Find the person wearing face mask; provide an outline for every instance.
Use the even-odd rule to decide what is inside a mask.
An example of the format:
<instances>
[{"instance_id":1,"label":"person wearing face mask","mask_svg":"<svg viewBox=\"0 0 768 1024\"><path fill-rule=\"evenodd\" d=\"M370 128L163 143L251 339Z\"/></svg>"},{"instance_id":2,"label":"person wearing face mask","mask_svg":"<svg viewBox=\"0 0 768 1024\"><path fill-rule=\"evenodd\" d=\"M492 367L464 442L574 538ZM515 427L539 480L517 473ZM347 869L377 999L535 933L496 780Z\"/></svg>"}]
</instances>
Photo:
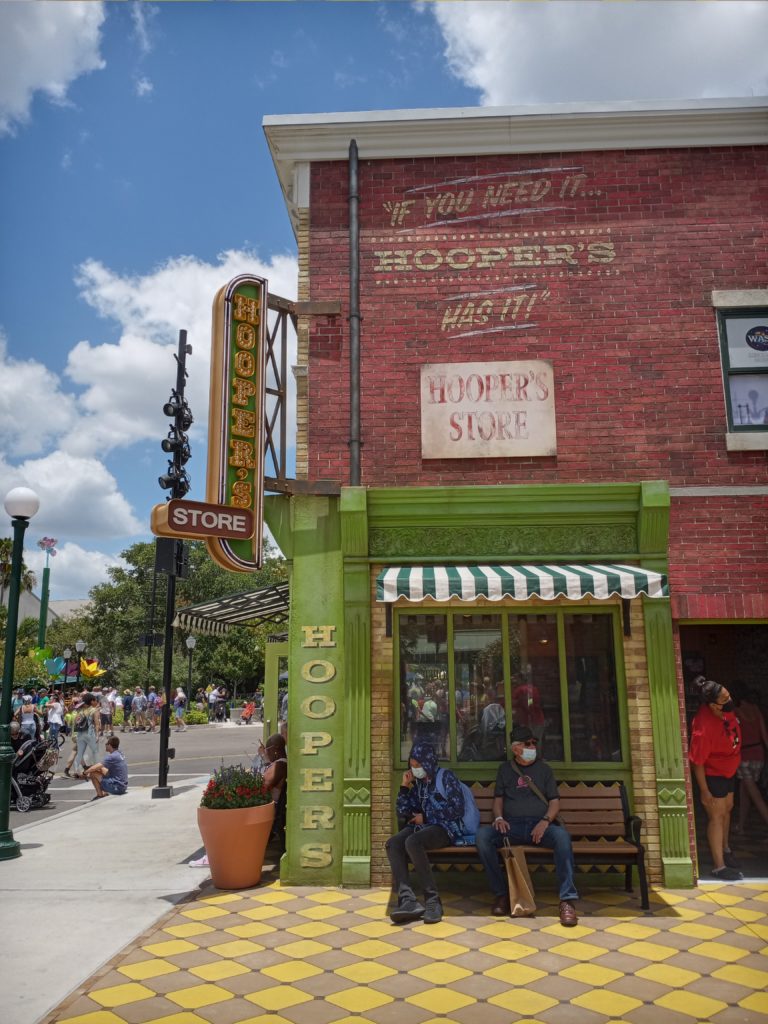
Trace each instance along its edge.
<instances>
[{"instance_id":1,"label":"person wearing face mask","mask_svg":"<svg viewBox=\"0 0 768 1024\"><path fill-rule=\"evenodd\" d=\"M537 757L537 738L528 726L516 725L510 735L512 760L502 763L498 770L494 794L493 812L495 820L492 825L479 827L476 839L478 854L484 866L489 886L495 898L491 914L505 917L510 911L506 874L499 860L498 852L506 837L513 845L539 845L553 850L560 897L559 915L561 924L566 927L576 926L578 919L573 902L579 898L574 882L575 867L570 834L556 821L559 810L559 795L556 781L549 765Z\"/></svg>"},{"instance_id":2,"label":"person wearing face mask","mask_svg":"<svg viewBox=\"0 0 768 1024\"><path fill-rule=\"evenodd\" d=\"M386 849L398 895L398 902L389 915L393 923L399 924L422 918L425 924L437 924L442 918L442 907L428 856L427 850L451 846L462 834L462 823L465 812L464 794L456 775L447 769L440 769L434 748L427 742L418 742L413 745L409 758L409 767L404 774L396 805L398 818L406 821L405 827L386 842ZM418 901L411 886L408 867L410 860L424 895L424 904Z\"/></svg>"},{"instance_id":3,"label":"person wearing face mask","mask_svg":"<svg viewBox=\"0 0 768 1024\"><path fill-rule=\"evenodd\" d=\"M736 774L741 763L741 725L735 713L735 705L728 690L717 682L698 675L692 682L699 694L701 705L691 724L689 759L699 790L701 801L707 816L707 838L713 861L712 877L722 881L740 881L743 877L729 846L730 819L734 800Z\"/></svg>"}]
</instances>

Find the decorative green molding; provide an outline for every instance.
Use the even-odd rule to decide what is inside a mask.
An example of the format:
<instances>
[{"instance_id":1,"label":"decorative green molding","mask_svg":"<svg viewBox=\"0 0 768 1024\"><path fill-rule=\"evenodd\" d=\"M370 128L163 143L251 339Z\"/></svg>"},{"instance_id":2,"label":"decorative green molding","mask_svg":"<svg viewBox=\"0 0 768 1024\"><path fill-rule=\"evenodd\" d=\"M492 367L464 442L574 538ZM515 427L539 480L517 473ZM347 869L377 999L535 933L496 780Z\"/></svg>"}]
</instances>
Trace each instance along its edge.
<instances>
[{"instance_id":1,"label":"decorative green molding","mask_svg":"<svg viewBox=\"0 0 768 1024\"><path fill-rule=\"evenodd\" d=\"M342 489L340 500L341 537L343 557L345 664L344 721L345 744L344 755L344 838L342 883L346 885L370 885L371 755L370 726L371 711L370 642L371 617L370 578L366 558L368 551L367 502L366 490L360 487Z\"/></svg>"},{"instance_id":2,"label":"decorative green molding","mask_svg":"<svg viewBox=\"0 0 768 1024\"><path fill-rule=\"evenodd\" d=\"M666 559L666 538L664 522L668 517L668 490L664 481L643 483L491 486L479 487L371 489L368 493L369 555L374 559L459 559L558 558L639 558L641 550L645 556ZM641 546L639 534L642 528L645 535Z\"/></svg>"},{"instance_id":3,"label":"decorative green molding","mask_svg":"<svg viewBox=\"0 0 768 1024\"><path fill-rule=\"evenodd\" d=\"M287 850L281 861L281 881L292 885L333 885L341 883L345 824L343 818L345 711L345 619L340 520L337 497L291 496L288 517L283 506L279 524L290 528L293 563L289 633L289 793L286 830Z\"/></svg>"},{"instance_id":4,"label":"decorative green molding","mask_svg":"<svg viewBox=\"0 0 768 1024\"><path fill-rule=\"evenodd\" d=\"M665 885L672 888L693 886L694 874L690 851L684 768L684 758L672 633L670 604L668 600L643 598L648 676L653 732L662 861Z\"/></svg>"},{"instance_id":5,"label":"decorative green molding","mask_svg":"<svg viewBox=\"0 0 768 1024\"><path fill-rule=\"evenodd\" d=\"M591 556L636 550L636 530L631 526L566 526L562 527L526 526L502 528L476 525L463 527L440 527L373 529L370 534L370 545L372 557L386 560L415 558L479 558L505 561L511 558Z\"/></svg>"}]
</instances>

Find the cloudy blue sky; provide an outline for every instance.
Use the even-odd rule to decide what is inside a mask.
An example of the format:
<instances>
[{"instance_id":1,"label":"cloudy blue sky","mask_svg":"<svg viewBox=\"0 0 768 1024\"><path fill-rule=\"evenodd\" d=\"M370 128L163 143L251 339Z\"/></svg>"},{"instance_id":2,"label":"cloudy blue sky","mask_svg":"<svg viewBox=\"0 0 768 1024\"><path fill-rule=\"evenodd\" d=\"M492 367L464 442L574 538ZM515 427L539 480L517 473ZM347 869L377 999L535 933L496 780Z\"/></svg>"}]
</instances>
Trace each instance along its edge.
<instances>
[{"instance_id":1,"label":"cloudy blue sky","mask_svg":"<svg viewBox=\"0 0 768 1024\"><path fill-rule=\"evenodd\" d=\"M217 287L248 269L268 276L273 291L290 297L295 291L297 253L260 124L264 114L413 107L490 105L632 99L757 96L768 94L768 4L761 2L684 2L408 3L0 3L0 496L22 482L37 489L43 504L29 531L28 563L39 570L43 557L34 544L45 533L61 542L52 573L52 597L84 597L129 543L148 538L149 508L163 497L156 480L166 466L158 444L167 427L160 408L175 377L173 354L179 327L188 329L191 345L189 393L194 414L191 497L204 498L210 304Z\"/></svg>"}]
</instances>

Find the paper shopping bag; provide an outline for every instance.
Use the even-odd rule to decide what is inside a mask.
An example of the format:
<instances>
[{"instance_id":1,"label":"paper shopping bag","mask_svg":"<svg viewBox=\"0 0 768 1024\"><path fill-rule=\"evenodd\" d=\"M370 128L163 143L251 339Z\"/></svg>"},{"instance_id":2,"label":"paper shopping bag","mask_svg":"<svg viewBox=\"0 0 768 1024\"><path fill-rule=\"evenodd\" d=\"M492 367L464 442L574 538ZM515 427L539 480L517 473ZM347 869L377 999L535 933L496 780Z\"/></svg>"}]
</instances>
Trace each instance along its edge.
<instances>
[{"instance_id":1,"label":"paper shopping bag","mask_svg":"<svg viewBox=\"0 0 768 1024\"><path fill-rule=\"evenodd\" d=\"M519 848L512 845L506 839L501 849L505 865L507 876L510 904L510 913L512 917L534 916L536 909L535 896L524 852Z\"/></svg>"}]
</instances>

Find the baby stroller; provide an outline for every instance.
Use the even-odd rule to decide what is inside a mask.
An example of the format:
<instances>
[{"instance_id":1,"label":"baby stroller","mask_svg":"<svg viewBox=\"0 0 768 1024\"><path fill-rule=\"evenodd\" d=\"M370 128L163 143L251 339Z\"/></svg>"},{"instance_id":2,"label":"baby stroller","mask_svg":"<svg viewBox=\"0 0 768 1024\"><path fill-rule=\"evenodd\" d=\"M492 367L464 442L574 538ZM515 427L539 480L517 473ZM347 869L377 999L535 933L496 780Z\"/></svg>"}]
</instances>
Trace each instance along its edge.
<instances>
[{"instance_id":1,"label":"baby stroller","mask_svg":"<svg viewBox=\"0 0 768 1024\"><path fill-rule=\"evenodd\" d=\"M55 743L43 740L30 739L22 744L12 765L11 790L11 807L20 812L25 812L45 806L50 802L51 797L47 790L53 775L53 770L58 760L58 750Z\"/></svg>"},{"instance_id":2,"label":"baby stroller","mask_svg":"<svg viewBox=\"0 0 768 1024\"><path fill-rule=\"evenodd\" d=\"M479 725L475 725L469 729L465 737L458 757L459 761L501 761L506 759L506 734L505 717L501 708L501 715L489 715L483 714L483 719ZM501 707L498 705L491 705L486 711Z\"/></svg>"}]
</instances>

